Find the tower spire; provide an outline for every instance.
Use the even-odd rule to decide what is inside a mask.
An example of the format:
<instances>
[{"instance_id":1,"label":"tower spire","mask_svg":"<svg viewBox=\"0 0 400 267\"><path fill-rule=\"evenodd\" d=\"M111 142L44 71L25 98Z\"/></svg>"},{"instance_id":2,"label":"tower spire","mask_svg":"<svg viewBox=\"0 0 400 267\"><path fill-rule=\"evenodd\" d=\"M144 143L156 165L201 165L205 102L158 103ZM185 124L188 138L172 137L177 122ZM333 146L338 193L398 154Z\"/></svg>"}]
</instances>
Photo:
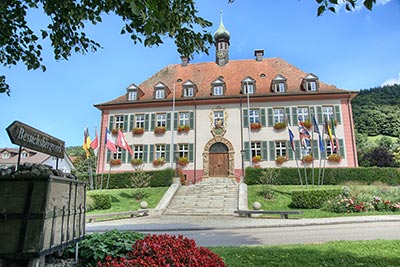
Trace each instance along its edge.
<instances>
[{"instance_id":1,"label":"tower spire","mask_svg":"<svg viewBox=\"0 0 400 267\"><path fill-rule=\"evenodd\" d=\"M220 14L220 24L217 30L214 34L214 38L216 46L216 63L220 66L222 66L228 63L229 59L229 51L230 39L230 35L229 31L227 31L223 23L223 12L221 9Z\"/></svg>"}]
</instances>

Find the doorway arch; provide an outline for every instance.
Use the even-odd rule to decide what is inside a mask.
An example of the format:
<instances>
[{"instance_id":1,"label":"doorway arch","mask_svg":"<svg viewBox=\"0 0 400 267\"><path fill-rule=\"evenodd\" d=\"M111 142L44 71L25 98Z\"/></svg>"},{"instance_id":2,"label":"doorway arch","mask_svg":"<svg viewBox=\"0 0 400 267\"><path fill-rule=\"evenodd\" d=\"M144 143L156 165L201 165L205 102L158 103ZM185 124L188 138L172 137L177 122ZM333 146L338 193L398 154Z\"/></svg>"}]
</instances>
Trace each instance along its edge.
<instances>
[{"instance_id":1,"label":"doorway arch","mask_svg":"<svg viewBox=\"0 0 400 267\"><path fill-rule=\"evenodd\" d=\"M224 177L235 178L234 171L234 151L232 143L228 140L220 136L216 136L207 143L204 148L203 155L203 169L204 173L203 178L207 178L215 176Z\"/></svg>"}]
</instances>

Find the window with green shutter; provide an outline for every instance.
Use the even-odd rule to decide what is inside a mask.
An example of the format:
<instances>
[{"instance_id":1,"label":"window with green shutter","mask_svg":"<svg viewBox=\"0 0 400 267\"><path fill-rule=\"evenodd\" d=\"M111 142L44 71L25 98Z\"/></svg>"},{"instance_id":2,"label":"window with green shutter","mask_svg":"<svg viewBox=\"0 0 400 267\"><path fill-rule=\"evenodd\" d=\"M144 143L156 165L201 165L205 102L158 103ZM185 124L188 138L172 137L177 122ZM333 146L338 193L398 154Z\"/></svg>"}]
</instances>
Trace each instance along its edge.
<instances>
[{"instance_id":1,"label":"window with green shutter","mask_svg":"<svg viewBox=\"0 0 400 267\"><path fill-rule=\"evenodd\" d=\"M263 141L261 142L262 154L262 158L265 160L269 159L268 158L268 147L267 143L268 143L267 141Z\"/></svg>"},{"instance_id":2,"label":"window with green shutter","mask_svg":"<svg viewBox=\"0 0 400 267\"><path fill-rule=\"evenodd\" d=\"M150 116L149 114L145 114L145 118L144 125L145 131L148 131L149 130L150 118L149 120Z\"/></svg>"},{"instance_id":3,"label":"window with green shutter","mask_svg":"<svg viewBox=\"0 0 400 267\"><path fill-rule=\"evenodd\" d=\"M193 162L194 158L194 144L192 143L190 144L189 145L189 162Z\"/></svg>"},{"instance_id":4,"label":"window with green shutter","mask_svg":"<svg viewBox=\"0 0 400 267\"><path fill-rule=\"evenodd\" d=\"M148 146L147 144L143 146L143 162L149 162L148 157L149 152L148 154L149 144Z\"/></svg>"},{"instance_id":5,"label":"window with green shutter","mask_svg":"<svg viewBox=\"0 0 400 267\"><path fill-rule=\"evenodd\" d=\"M313 153L313 158L315 159L319 159L319 153L318 140L312 140L312 144L313 148L312 147Z\"/></svg>"},{"instance_id":6,"label":"window with green shutter","mask_svg":"<svg viewBox=\"0 0 400 267\"><path fill-rule=\"evenodd\" d=\"M246 161L249 161L250 159L250 155L251 151L250 150L250 146L249 142L244 142L245 158Z\"/></svg>"},{"instance_id":7,"label":"window with green shutter","mask_svg":"<svg viewBox=\"0 0 400 267\"><path fill-rule=\"evenodd\" d=\"M131 114L129 117L129 127L128 131L130 131L134 129L134 114Z\"/></svg>"},{"instance_id":8,"label":"window with green shutter","mask_svg":"<svg viewBox=\"0 0 400 267\"><path fill-rule=\"evenodd\" d=\"M298 140L296 140L294 141L295 145L295 153L296 159L300 160L302 158L301 156L301 152L300 141Z\"/></svg>"},{"instance_id":9,"label":"window with green shutter","mask_svg":"<svg viewBox=\"0 0 400 267\"><path fill-rule=\"evenodd\" d=\"M317 119L319 124L323 124L324 123L323 118L322 112L322 108L321 106L317 106Z\"/></svg>"},{"instance_id":10,"label":"window with green shutter","mask_svg":"<svg viewBox=\"0 0 400 267\"><path fill-rule=\"evenodd\" d=\"M266 127L266 116L265 109L263 108L260 109L261 117L261 125L264 127Z\"/></svg>"},{"instance_id":11,"label":"window with green shutter","mask_svg":"<svg viewBox=\"0 0 400 267\"><path fill-rule=\"evenodd\" d=\"M152 113L151 116L150 131L154 131L154 129L156 125L156 114Z\"/></svg>"},{"instance_id":12,"label":"window with green shutter","mask_svg":"<svg viewBox=\"0 0 400 267\"><path fill-rule=\"evenodd\" d=\"M335 113L335 117L337 124L341 124L341 118L340 107L339 105L335 105L334 107Z\"/></svg>"},{"instance_id":13,"label":"window with green shutter","mask_svg":"<svg viewBox=\"0 0 400 267\"><path fill-rule=\"evenodd\" d=\"M243 112L243 126L244 128L248 128L249 126L248 114L248 110L246 109L244 109Z\"/></svg>"},{"instance_id":14,"label":"window with green shutter","mask_svg":"<svg viewBox=\"0 0 400 267\"><path fill-rule=\"evenodd\" d=\"M344 144L344 140L343 139L339 139L339 152L341 157L344 158L346 157Z\"/></svg>"},{"instance_id":15,"label":"window with green shutter","mask_svg":"<svg viewBox=\"0 0 400 267\"><path fill-rule=\"evenodd\" d=\"M127 132L128 130L128 115L124 115L123 131L123 132Z\"/></svg>"},{"instance_id":16,"label":"window with green shutter","mask_svg":"<svg viewBox=\"0 0 400 267\"><path fill-rule=\"evenodd\" d=\"M268 127L272 127L274 125L273 118L273 112L272 108L268 108L267 110L268 118Z\"/></svg>"},{"instance_id":17,"label":"window with green shutter","mask_svg":"<svg viewBox=\"0 0 400 267\"><path fill-rule=\"evenodd\" d=\"M296 107L292 107L292 125L297 125L298 121L297 114L297 109Z\"/></svg>"},{"instance_id":18,"label":"window with green shutter","mask_svg":"<svg viewBox=\"0 0 400 267\"><path fill-rule=\"evenodd\" d=\"M288 156L289 160L293 160L294 159L294 155L293 151L291 147L290 141L286 141L286 145L288 152Z\"/></svg>"},{"instance_id":19,"label":"window with green shutter","mask_svg":"<svg viewBox=\"0 0 400 267\"><path fill-rule=\"evenodd\" d=\"M285 118L288 122L289 124L293 123L290 121L290 109L291 108L287 107L285 109Z\"/></svg>"},{"instance_id":20,"label":"window with green shutter","mask_svg":"<svg viewBox=\"0 0 400 267\"><path fill-rule=\"evenodd\" d=\"M171 130L171 114L169 111L166 115L166 129L167 131Z\"/></svg>"},{"instance_id":21,"label":"window with green shutter","mask_svg":"<svg viewBox=\"0 0 400 267\"><path fill-rule=\"evenodd\" d=\"M274 161L275 159L275 142L273 141L269 141L269 159L270 161Z\"/></svg>"},{"instance_id":22,"label":"window with green shutter","mask_svg":"<svg viewBox=\"0 0 400 267\"><path fill-rule=\"evenodd\" d=\"M114 116L112 115L110 115L109 119L109 123L108 128L110 131L114 128Z\"/></svg>"},{"instance_id":23,"label":"window with green shutter","mask_svg":"<svg viewBox=\"0 0 400 267\"><path fill-rule=\"evenodd\" d=\"M149 145L150 150L149 153L149 162L153 162L154 158L154 149L155 145Z\"/></svg>"},{"instance_id":24,"label":"window with green shutter","mask_svg":"<svg viewBox=\"0 0 400 267\"><path fill-rule=\"evenodd\" d=\"M170 144L166 144L165 147L165 156L166 162L170 162Z\"/></svg>"}]
</instances>

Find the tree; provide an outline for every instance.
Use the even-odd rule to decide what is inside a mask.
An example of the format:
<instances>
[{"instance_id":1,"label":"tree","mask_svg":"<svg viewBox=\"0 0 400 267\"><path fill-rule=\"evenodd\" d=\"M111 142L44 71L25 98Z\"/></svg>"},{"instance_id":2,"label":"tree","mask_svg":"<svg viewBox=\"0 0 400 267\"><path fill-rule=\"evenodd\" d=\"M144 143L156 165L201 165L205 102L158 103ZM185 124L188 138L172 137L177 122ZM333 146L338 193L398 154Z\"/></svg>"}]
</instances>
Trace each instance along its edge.
<instances>
[{"instance_id":1,"label":"tree","mask_svg":"<svg viewBox=\"0 0 400 267\"><path fill-rule=\"evenodd\" d=\"M73 52L85 54L90 51L96 51L101 45L87 36L84 31L86 23L96 24L102 22L101 15L113 13L120 17L125 24L121 30L121 34L128 34L132 40L134 44L143 43L145 47L163 44L162 37L168 37L174 40L179 53L191 58L194 53L203 52L208 54L208 50L213 40L211 35L204 28L211 26L211 22L197 16L194 0L172 0L168 1L158 0L83 0L79 1L69 0L1 0L0 5L0 63L4 66L11 66L20 63L26 64L27 70L46 69L41 56L42 48L41 43L47 39L51 42L54 52L55 59L68 59ZM52 21L45 27L41 29L39 34L32 30L26 17L28 9L41 9ZM4 75L0 75L0 93L11 93ZM195 31L195 27L202 29L202 31Z\"/></svg>"},{"instance_id":2,"label":"tree","mask_svg":"<svg viewBox=\"0 0 400 267\"><path fill-rule=\"evenodd\" d=\"M341 4L345 5L346 10L351 11L355 9L357 4L361 2L364 6L366 8L369 10L372 10L373 5L376 4L376 0L316 0L317 3L320 4L317 11L317 15L319 16L323 14L326 10L328 10L334 13L336 12L336 7Z\"/></svg>"}]
</instances>

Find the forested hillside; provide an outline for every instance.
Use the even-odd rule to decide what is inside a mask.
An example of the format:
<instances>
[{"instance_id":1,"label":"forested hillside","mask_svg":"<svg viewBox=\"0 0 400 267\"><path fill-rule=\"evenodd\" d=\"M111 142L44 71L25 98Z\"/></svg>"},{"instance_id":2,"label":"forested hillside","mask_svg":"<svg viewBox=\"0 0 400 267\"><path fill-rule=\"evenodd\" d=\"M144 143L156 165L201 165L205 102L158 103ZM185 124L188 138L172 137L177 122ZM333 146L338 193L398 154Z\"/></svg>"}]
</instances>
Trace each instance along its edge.
<instances>
[{"instance_id":1,"label":"forested hillside","mask_svg":"<svg viewBox=\"0 0 400 267\"><path fill-rule=\"evenodd\" d=\"M400 137L400 85L395 85L391 86L388 86L373 88L365 90L361 90L359 94L352 102L353 116L355 124L355 127L358 133L365 134L369 136L374 136L379 134L396 137Z\"/></svg>"}]
</instances>

